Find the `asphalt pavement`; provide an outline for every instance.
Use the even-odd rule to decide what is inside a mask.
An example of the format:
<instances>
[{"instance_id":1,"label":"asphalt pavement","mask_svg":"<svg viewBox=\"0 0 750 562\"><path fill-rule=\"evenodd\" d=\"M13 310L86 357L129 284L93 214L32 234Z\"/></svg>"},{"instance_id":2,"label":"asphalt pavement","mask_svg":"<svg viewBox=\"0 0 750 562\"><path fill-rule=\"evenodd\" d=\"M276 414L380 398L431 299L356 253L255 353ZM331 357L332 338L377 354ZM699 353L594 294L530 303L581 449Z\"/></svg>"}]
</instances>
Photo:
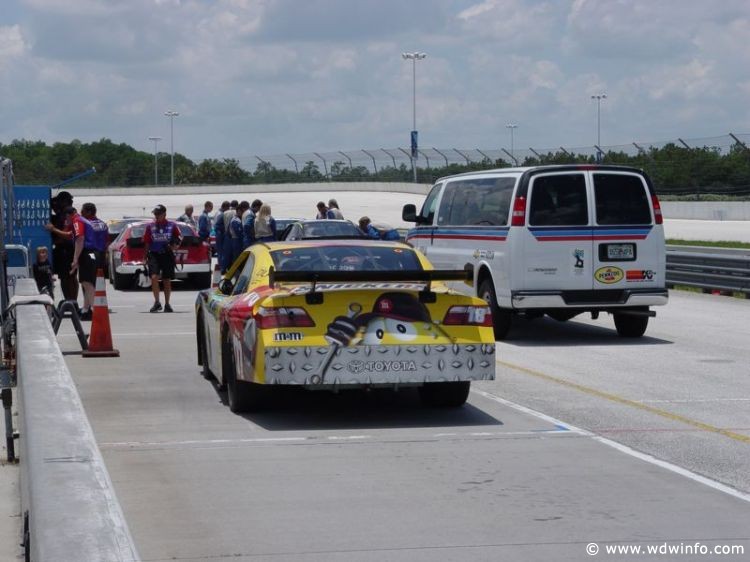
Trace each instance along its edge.
<instances>
[{"instance_id":1,"label":"asphalt pavement","mask_svg":"<svg viewBox=\"0 0 750 562\"><path fill-rule=\"evenodd\" d=\"M139 550L145 560L579 560L590 559L586 549L631 546L684 548L688 545L750 547L747 437L750 426L743 403L750 395L739 369L749 359L738 327L747 314L747 302L719 296L680 294L659 314L642 341L616 337L611 320L531 323L517 327L509 340L498 345L498 380L475 385L467 406L454 411L421 408L414 392L340 394L286 393L274 411L242 416L231 414L220 391L201 377L195 358L193 290L174 293L175 314L149 314L150 293L109 291L113 335L120 359L84 359L76 354L77 339L67 330L59 337ZM721 556L725 560L745 560L747 556ZM670 559L697 559L677 554Z\"/></svg>"}]
</instances>

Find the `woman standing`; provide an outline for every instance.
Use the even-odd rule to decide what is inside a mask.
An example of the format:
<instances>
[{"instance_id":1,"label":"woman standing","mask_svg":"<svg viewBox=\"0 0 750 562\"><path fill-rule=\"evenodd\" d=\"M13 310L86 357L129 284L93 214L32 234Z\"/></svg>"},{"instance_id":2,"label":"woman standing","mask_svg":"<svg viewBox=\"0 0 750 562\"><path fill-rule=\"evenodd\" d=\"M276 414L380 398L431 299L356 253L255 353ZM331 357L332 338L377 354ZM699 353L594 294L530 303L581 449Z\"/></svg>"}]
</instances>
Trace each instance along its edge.
<instances>
[{"instance_id":1,"label":"woman standing","mask_svg":"<svg viewBox=\"0 0 750 562\"><path fill-rule=\"evenodd\" d=\"M275 220L271 215L271 207L267 204L263 204L260 208L254 222L255 238L257 242L266 242L276 240L276 224Z\"/></svg>"}]
</instances>

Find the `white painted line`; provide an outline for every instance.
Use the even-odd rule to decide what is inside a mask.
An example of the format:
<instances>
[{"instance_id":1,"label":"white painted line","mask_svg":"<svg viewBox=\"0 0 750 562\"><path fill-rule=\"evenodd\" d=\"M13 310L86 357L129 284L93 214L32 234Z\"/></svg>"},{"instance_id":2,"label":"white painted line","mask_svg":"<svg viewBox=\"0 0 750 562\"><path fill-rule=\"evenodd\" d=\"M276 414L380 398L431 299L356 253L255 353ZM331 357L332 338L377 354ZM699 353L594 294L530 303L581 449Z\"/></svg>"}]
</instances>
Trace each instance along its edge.
<instances>
[{"instance_id":1,"label":"white painted line","mask_svg":"<svg viewBox=\"0 0 750 562\"><path fill-rule=\"evenodd\" d=\"M677 399L651 400L647 399L643 400L639 400L636 402L645 403L699 403L722 402L746 402L750 401L750 398L708 398L706 399Z\"/></svg>"},{"instance_id":2,"label":"white painted line","mask_svg":"<svg viewBox=\"0 0 750 562\"><path fill-rule=\"evenodd\" d=\"M154 442L109 442L101 443L100 446L115 447L145 447L162 446L160 447L191 445L215 445L239 443L254 443L277 442L304 441L309 440L309 437L281 437L277 438L258 438L236 439L195 440Z\"/></svg>"},{"instance_id":3,"label":"white painted line","mask_svg":"<svg viewBox=\"0 0 750 562\"><path fill-rule=\"evenodd\" d=\"M683 468L669 462L658 459L648 454L640 452L627 446L604 437L599 436L587 430L581 429L529 408L499 397L487 392L472 388L471 392L507 406L513 409L547 421L561 427L565 427L570 431L589 437L598 442L611 447L623 453L662 468L746 502L750 502L750 495L726 485Z\"/></svg>"}]
</instances>

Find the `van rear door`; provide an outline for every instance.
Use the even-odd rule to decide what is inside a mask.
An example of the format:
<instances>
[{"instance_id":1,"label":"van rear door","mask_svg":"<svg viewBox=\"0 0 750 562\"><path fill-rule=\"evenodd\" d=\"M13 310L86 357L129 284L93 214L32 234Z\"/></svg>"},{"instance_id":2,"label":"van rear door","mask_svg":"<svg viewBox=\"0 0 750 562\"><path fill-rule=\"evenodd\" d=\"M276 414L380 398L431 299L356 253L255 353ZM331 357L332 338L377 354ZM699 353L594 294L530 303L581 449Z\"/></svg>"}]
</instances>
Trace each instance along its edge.
<instances>
[{"instance_id":1,"label":"van rear door","mask_svg":"<svg viewBox=\"0 0 750 562\"><path fill-rule=\"evenodd\" d=\"M582 170L537 174L532 176L529 186L527 227L520 229L523 233L523 258L518 262L523 264L522 278L522 287L526 290L544 291L579 290L592 290L593 259L592 224L588 193L586 172Z\"/></svg>"},{"instance_id":2,"label":"van rear door","mask_svg":"<svg viewBox=\"0 0 750 562\"><path fill-rule=\"evenodd\" d=\"M645 177L635 172L615 171L591 171L595 209L593 236L594 244L594 289L665 287L665 253L663 228L661 224L657 224L653 212L652 195Z\"/></svg>"}]
</instances>

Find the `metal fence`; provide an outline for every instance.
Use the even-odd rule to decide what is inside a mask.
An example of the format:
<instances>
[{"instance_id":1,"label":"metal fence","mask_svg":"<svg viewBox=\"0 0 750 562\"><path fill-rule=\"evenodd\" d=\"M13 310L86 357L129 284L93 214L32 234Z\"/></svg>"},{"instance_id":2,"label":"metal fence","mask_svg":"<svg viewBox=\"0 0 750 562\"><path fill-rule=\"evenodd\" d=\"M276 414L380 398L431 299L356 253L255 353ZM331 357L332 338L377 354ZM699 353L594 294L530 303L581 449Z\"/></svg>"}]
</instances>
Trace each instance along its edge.
<instances>
[{"instance_id":1,"label":"metal fence","mask_svg":"<svg viewBox=\"0 0 750 562\"><path fill-rule=\"evenodd\" d=\"M689 139L678 138L664 141L634 142L627 144L600 146L574 146L513 148L500 146L492 148L444 148L426 147L418 149L417 166L424 171L448 168L452 166L520 166L526 163L553 160L560 163L586 159L595 160L599 158L610 163L641 157L647 160L656 152L672 145L680 149L690 149L707 150L719 156L729 155L733 150L745 150L749 153L750 134L729 134L720 136ZM252 171L267 165L276 170L286 170L295 174L316 173L327 179L345 170L350 175L352 170L360 169L368 174L378 175L390 170L399 170L402 166L411 169L410 151L406 147L375 148L341 151L242 156L234 158L244 170Z\"/></svg>"}]
</instances>

